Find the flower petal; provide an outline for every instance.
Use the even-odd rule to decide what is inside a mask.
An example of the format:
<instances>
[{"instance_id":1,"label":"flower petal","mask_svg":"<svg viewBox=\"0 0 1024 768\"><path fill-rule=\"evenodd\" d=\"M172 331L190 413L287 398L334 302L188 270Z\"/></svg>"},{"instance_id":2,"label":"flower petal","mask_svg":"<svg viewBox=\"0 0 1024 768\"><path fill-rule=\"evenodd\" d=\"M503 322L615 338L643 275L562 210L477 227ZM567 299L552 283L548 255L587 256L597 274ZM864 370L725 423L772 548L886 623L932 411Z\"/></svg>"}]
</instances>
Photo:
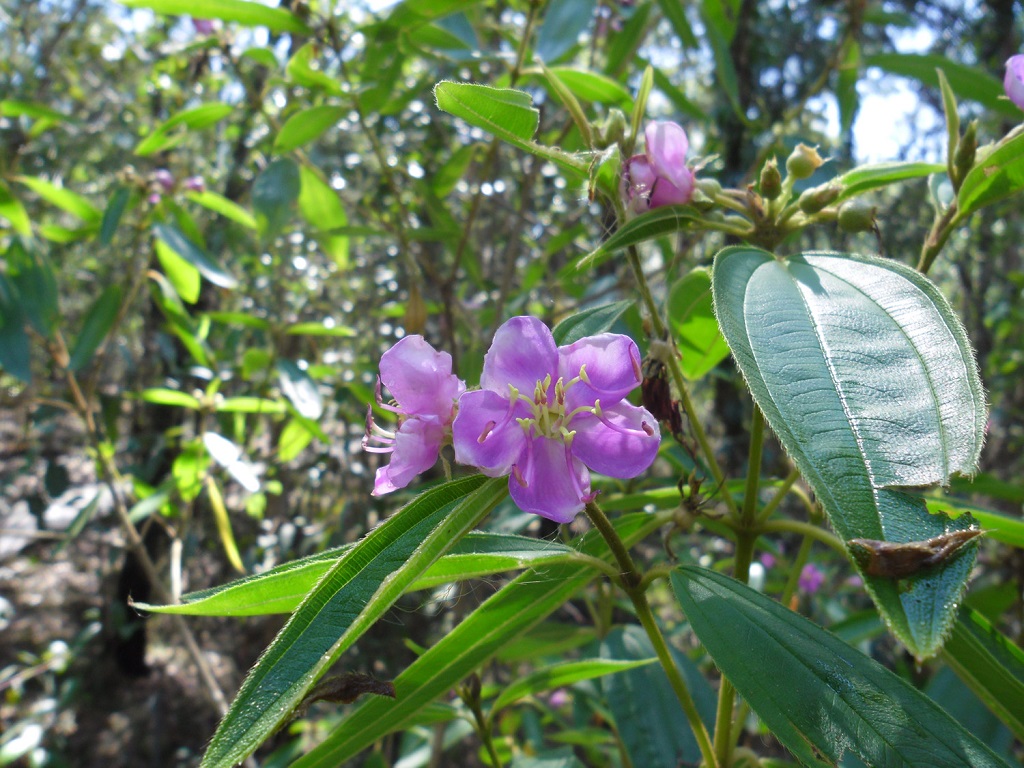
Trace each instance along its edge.
<instances>
[{"instance_id":1,"label":"flower petal","mask_svg":"<svg viewBox=\"0 0 1024 768\"><path fill-rule=\"evenodd\" d=\"M623 189L623 197L636 213L649 209L650 197L658 178L650 163L645 155L635 155L628 161L622 181Z\"/></svg>"},{"instance_id":2,"label":"flower petal","mask_svg":"<svg viewBox=\"0 0 1024 768\"><path fill-rule=\"evenodd\" d=\"M518 463L509 481L510 494L514 502L524 511L537 514L560 523L569 523L584 507L586 502L591 496L589 472L582 462L572 456L561 441L539 437L531 440L524 459Z\"/></svg>"},{"instance_id":3,"label":"flower petal","mask_svg":"<svg viewBox=\"0 0 1024 768\"><path fill-rule=\"evenodd\" d=\"M650 209L671 205L679 205L686 204L692 199L696 183L693 172L688 168L684 168L671 180L660 176L655 183L649 201Z\"/></svg>"},{"instance_id":4,"label":"flower petal","mask_svg":"<svg viewBox=\"0 0 1024 768\"><path fill-rule=\"evenodd\" d=\"M581 368L585 367L587 382L581 381L568 388L566 395L567 409L572 410L581 406L591 406L599 398L603 407L613 406L639 385L642 379L640 354L636 343L628 337L620 334L605 333L581 339L570 345L558 348L559 362L558 374L567 383L580 375Z\"/></svg>"},{"instance_id":5,"label":"flower petal","mask_svg":"<svg viewBox=\"0 0 1024 768\"><path fill-rule=\"evenodd\" d=\"M657 422L645 408L622 402L602 410L602 418L589 414L582 414L573 419L570 428L576 432L571 448L573 455L594 471L615 478L632 478L642 473L652 464L660 446L660 430Z\"/></svg>"},{"instance_id":6,"label":"flower petal","mask_svg":"<svg viewBox=\"0 0 1024 768\"><path fill-rule=\"evenodd\" d=\"M370 495L379 496L404 487L417 475L433 466L437 459L445 431L443 425L432 420L412 418L404 422L396 434L391 460L387 466L379 468L376 474L374 490Z\"/></svg>"},{"instance_id":7,"label":"flower petal","mask_svg":"<svg viewBox=\"0 0 1024 768\"><path fill-rule=\"evenodd\" d=\"M1006 73L1004 79L1004 87L1007 97L1016 105L1024 110L1024 55L1018 54L1007 59L1006 66Z\"/></svg>"},{"instance_id":8,"label":"flower petal","mask_svg":"<svg viewBox=\"0 0 1024 768\"><path fill-rule=\"evenodd\" d=\"M556 376L558 357L558 352L550 330L538 318L521 316L506 321L496 332L490 348L485 357L481 377L481 388L508 397L510 383L524 396L532 399L537 382L548 376Z\"/></svg>"},{"instance_id":9,"label":"flower petal","mask_svg":"<svg viewBox=\"0 0 1024 768\"><path fill-rule=\"evenodd\" d=\"M515 419L529 416L529 410L526 405L520 402L511 407L508 399L488 390L466 392L459 400L459 411L453 423L453 440L456 463L479 467L485 474L496 477L509 473L525 449L527 435Z\"/></svg>"},{"instance_id":10,"label":"flower petal","mask_svg":"<svg viewBox=\"0 0 1024 768\"><path fill-rule=\"evenodd\" d=\"M465 384L452 373L452 359L449 353L437 351L419 335L411 335L400 340L382 355L380 363L380 378L400 407L401 412L412 415L434 415L444 423L450 419L453 403L465 389Z\"/></svg>"},{"instance_id":11,"label":"flower petal","mask_svg":"<svg viewBox=\"0 0 1024 768\"><path fill-rule=\"evenodd\" d=\"M667 179L675 184L682 171L686 169L686 158L688 151L688 138L683 128L676 123L667 121L656 121L648 124L645 130L646 154L658 176Z\"/></svg>"}]
</instances>

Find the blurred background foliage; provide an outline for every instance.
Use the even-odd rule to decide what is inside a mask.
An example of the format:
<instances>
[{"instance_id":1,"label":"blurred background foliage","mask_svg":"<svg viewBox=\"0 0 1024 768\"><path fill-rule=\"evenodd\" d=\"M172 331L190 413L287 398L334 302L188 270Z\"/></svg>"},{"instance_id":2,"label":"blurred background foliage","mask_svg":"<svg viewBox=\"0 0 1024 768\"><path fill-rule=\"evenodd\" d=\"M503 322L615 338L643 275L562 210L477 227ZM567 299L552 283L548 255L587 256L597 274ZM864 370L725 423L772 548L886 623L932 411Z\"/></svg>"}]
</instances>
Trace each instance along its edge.
<instances>
[{"instance_id":1,"label":"blurred background foliage","mask_svg":"<svg viewBox=\"0 0 1024 768\"><path fill-rule=\"evenodd\" d=\"M95 0L3 0L0 15L0 397L5 570L14 582L61 560L94 576L57 622L40 621L24 591L4 586L3 695L4 760L50 765L192 765L217 713L181 713L204 695L193 681L181 703L132 714L118 732L117 708L127 706L86 670L112 655L110 673L126 687L147 670L146 645L123 598L145 599L151 586L124 545L119 504L140 530L140 543L180 593L360 537L393 506L369 497L376 461L359 447L380 353L404 334L419 333L454 356L460 376L472 382L495 327L512 314L536 314L551 324L580 309L630 297L628 269L612 259L584 273L574 263L603 239L614 217L580 179L438 111L431 88L442 79L526 89L540 108L539 142L573 151L586 143L539 64L550 66L583 104L601 142L616 110L630 111L640 74L649 63L656 74L647 116L683 122L705 177L740 187L755 182L764 160L806 142L831 159L804 185L815 186L865 160L943 160L946 134L934 68L943 63L966 122L977 117L981 142L999 138L1021 119L998 85L1004 61L1022 47L1021 8L1012 0L638 0L281 2L290 13L224 21L201 19L203 3L124 4ZM1011 198L979 212L951 239L932 273L963 318L976 349L992 409L981 477L1004 511L1020 514L1024 447L1023 216ZM929 185L922 179L876 193L878 234L846 235L831 227L805 231L784 248L876 251L913 264L934 215ZM694 386L727 463L743 465L749 404L728 361ZM424 644L453 620L415 598L359 652L385 676L412 658L403 640ZM258 623L203 624L204 645L221 653L215 672L232 691L273 628ZM720 235L680 235L651 246L645 262L664 292L728 242ZM986 570L1005 632L1021 636L1023 557L1018 550ZM841 591L809 609L831 616L847 613ZM163 657L160 675L191 675L187 659ZM531 522L507 508L495 524L518 531ZM150 643L179 644L171 624L161 620ZM635 308L622 320L638 340L645 337ZM130 757L103 757L112 742ZM155 729L168 734L155 746L146 741Z\"/></svg>"}]
</instances>

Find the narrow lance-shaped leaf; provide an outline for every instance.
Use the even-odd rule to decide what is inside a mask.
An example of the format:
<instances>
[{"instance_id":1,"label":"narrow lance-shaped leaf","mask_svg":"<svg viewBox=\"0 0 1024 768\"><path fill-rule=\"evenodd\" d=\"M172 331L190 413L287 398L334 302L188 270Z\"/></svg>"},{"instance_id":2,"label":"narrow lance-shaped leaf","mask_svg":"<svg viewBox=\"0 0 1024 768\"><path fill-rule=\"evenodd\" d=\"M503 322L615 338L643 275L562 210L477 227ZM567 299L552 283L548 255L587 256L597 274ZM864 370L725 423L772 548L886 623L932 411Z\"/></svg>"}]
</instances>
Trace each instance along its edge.
<instances>
[{"instance_id":1,"label":"narrow lance-shaped leaf","mask_svg":"<svg viewBox=\"0 0 1024 768\"><path fill-rule=\"evenodd\" d=\"M87 314L81 330L70 353L68 368L73 371L79 370L89 363L96 351L103 342L115 322L121 305L122 295L121 286L115 284L107 287L93 305Z\"/></svg>"},{"instance_id":2,"label":"narrow lance-shaped leaf","mask_svg":"<svg viewBox=\"0 0 1024 768\"><path fill-rule=\"evenodd\" d=\"M1024 651L990 624L980 613L966 607L962 609L943 650L943 658L962 680L1010 729L1018 739L1024 741Z\"/></svg>"},{"instance_id":3,"label":"narrow lance-shaped leaf","mask_svg":"<svg viewBox=\"0 0 1024 768\"><path fill-rule=\"evenodd\" d=\"M689 565L678 569L671 576L673 588L692 629L722 672L770 730L805 766L836 766L846 752L852 752L873 768L924 766L932 768L1005 768L1005 764L986 746L919 691L853 647L767 597L729 577Z\"/></svg>"},{"instance_id":4,"label":"narrow lance-shaped leaf","mask_svg":"<svg viewBox=\"0 0 1024 768\"><path fill-rule=\"evenodd\" d=\"M319 746L295 763L293 768L335 768L386 734L403 729L416 719L422 708L447 691L499 651L545 618L594 577L596 572L589 564L567 563L528 570L497 592L414 662L394 680L396 700L367 699ZM616 530L628 548L661 525L657 517L642 512L615 521ZM611 561L606 544L595 531L590 531L574 543L585 554Z\"/></svg>"},{"instance_id":5,"label":"narrow lance-shaped leaf","mask_svg":"<svg viewBox=\"0 0 1024 768\"><path fill-rule=\"evenodd\" d=\"M813 487L841 538L901 543L922 541L971 526L969 515L955 520L929 514L922 499L900 492L899 487L946 483L953 472L973 472L980 451L986 414L981 385L967 337L947 302L927 279L897 262L843 254L807 253L784 261L756 248L733 247L719 253L714 264L713 289L718 321L757 404L801 471ZM901 580L873 573L858 562L867 588L893 631L918 658L937 653L975 557L976 543L970 543Z\"/></svg>"},{"instance_id":6,"label":"narrow lance-shaped leaf","mask_svg":"<svg viewBox=\"0 0 1024 768\"><path fill-rule=\"evenodd\" d=\"M175 225L167 223L159 223L154 225L153 230L154 234L181 257L199 270L200 274L212 283L221 287L229 289L234 288L237 284L237 280L219 265L198 245L185 236Z\"/></svg>"},{"instance_id":7,"label":"narrow lance-shaped leaf","mask_svg":"<svg viewBox=\"0 0 1024 768\"><path fill-rule=\"evenodd\" d=\"M245 616L292 612L315 585L354 545L344 546L286 563L264 572L208 589L183 595L180 604L160 606L138 603L139 608L150 612L210 616ZM564 562L572 558L574 550L559 543L506 534L474 532L466 535L412 584L410 591L536 565Z\"/></svg>"},{"instance_id":8,"label":"narrow lance-shaped leaf","mask_svg":"<svg viewBox=\"0 0 1024 768\"><path fill-rule=\"evenodd\" d=\"M228 768L248 756L287 719L318 678L391 606L420 574L467 532L477 525L507 493L507 481L477 476L456 480L428 491L388 519L368 535L330 570L309 594L249 674L207 749L201 764L204 768Z\"/></svg>"},{"instance_id":9,"label":"narrow lance-shaped leaf","mask_svg":"<svg viewBox=\"0 0 1024 768\"><path fill-rule=\"evenodd\" d=\"M122 0L123 5L133 8L149 8L159 13L187 15L204 19L217 19L253 27L262 26L276 32L292 32L307 36L312 32L300 19L289 11L282 8L269 7L260 3L247 0Z\"/></svg>"}]
</instances>

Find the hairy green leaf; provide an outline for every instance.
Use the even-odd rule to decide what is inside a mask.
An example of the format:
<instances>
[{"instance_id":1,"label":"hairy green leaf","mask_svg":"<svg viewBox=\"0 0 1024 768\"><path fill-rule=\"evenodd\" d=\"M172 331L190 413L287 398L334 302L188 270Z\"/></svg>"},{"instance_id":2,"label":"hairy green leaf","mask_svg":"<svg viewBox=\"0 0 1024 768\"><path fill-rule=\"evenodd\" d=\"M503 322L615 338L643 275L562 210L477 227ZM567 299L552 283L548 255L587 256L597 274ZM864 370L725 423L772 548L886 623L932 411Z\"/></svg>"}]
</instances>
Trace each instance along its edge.
<instances>
[{"instance_id":1,"label":"hairy green leaf","mask_svg":"<svg viewBox=\"0 0 1024 768\"><path fill-rule=\"evenodd\" d=\"M677 597L694 631L717 665L773 733L805 766L835 766L848 751L875 768L922 766L950 768L964 766L1005 768L1005 763L928 698L884 667L803 617L730 577L687 565L676 570L670 578Z\"/></svg>"}]
</instances>

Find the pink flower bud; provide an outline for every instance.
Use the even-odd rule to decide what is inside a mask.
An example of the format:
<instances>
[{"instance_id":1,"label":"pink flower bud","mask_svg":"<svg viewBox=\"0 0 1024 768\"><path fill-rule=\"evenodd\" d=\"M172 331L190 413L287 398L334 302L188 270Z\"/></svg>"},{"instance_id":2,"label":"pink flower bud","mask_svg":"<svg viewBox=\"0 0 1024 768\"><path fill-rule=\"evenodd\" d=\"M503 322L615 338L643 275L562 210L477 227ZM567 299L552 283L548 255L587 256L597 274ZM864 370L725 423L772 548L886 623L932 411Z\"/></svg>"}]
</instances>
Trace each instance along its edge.
<instances>
[{"instance_id":1,"label":"pink flower bud","mask_svg":"<svg viewBox=\"0 0 1024 768\"><path fill-rule=\"evenodd\" d=\"M205 182L202 176L192 176L185 179L183 183L183 188L188 191L197 192L203 192L205 189Z\"/></svg>"},{"instance_id":2,"label":"pink flower bud","mask_svg":"<svg viewBox=\"0 0 1024 768\"><path fill-rule=\"evenodd\" d=\"M166 169L161 168L155 171L152 177L153 181L161 187L164 192L169 192L173 189L175 182L174 176Z\"/></svg>"},{"instance_id":3,"label":"pink flower bud","mask_svg":"<svg viewBox=\"0 0 1024 768\"><path fill-rule=\"evenodd\" d=\"M624 176L624 192L628 205L636 212L669 205L687 204L692 198L695 186L695 176L687 166L688 139L682 127L673 122L660 121L648 124L645 130L645 154L631 157L627 164Z\"/></svg>"},{"instance_id":4,"label":"pink flower bud","mask_svg":"<svg viewBox=\"0 0 1024 768\"><path fill-rule=\"evenodd\" d=\"M153 205L159 204L162 199L162 195L156 192L152 192L147 199L150 204Z\"/></svg>"},{"instance_id":5,"label":"pink flower bud","mask_svg":"<svg viewBox=\"0 0 1024 768\"><path fill-rule=\"evenodd\" d=\"M1015 105L1024 110L1024 54L1017 54L1006 61L1006 71L1004 81L1004 88L1007 96Z\"/></svg>"},{"instance_id":6,"label":"pink flower bud","mask_svg":"<svg viewBox=\"0 0 1024 768\"><path fill-rule=\"evenodd\" d=\"M211 35L215 33L216 29L214 22L212 20L204 19L192 18L192 24L195 31L198 35Z\"/></svg>"}]
</instances>

